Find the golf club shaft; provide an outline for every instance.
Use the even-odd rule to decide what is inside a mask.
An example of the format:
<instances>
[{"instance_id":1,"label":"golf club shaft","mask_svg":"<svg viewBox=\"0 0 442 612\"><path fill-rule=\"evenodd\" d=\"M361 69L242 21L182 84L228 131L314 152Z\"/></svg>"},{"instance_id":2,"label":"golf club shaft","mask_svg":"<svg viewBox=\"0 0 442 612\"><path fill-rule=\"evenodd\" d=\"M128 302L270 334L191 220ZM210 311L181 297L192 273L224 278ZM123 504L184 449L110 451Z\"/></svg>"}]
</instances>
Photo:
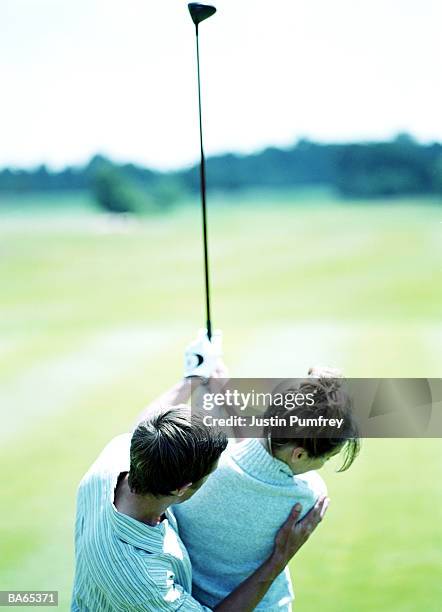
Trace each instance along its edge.
<instances>
[{"instance_id":1,"label":"golf club shaft","mask_svg":"<svg viewBox=\"0 0 442 612\"><path fill-rule=\"evenodd\" d=\"M204 255L205 284L206 302L207 335L210 341L212 335L212 331L210 307L209 265L208 258L207 224L206 201L206 177L205 160L203 144L202 114L201 93L200 61L199 54L199 39L198 24L196 24L196 44L197 64L198 86L199 119L200 137L200 151L201 155L200 170L200 184L201 192L202 214L203 235Z\"/></svg>"}]
</instances>

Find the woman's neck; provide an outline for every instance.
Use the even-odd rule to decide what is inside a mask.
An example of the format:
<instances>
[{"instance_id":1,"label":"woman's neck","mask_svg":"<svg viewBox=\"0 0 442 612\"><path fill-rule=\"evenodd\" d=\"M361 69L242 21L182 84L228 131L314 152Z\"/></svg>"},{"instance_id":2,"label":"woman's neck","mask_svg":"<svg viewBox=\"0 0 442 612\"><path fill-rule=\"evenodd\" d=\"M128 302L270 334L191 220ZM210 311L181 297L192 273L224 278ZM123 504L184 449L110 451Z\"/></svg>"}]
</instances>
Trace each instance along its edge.
<instances>
[{"instance_id":1,"label":"woman's neck","mask_svg":"<svg viewBox=\"0 0 442 612\"><path fill-rule=\"evenodd\" d=\"M276 452L275 454L271 452L270 447L270 445L268 439L264 438L260 438L259 441L266 451L273 457L284 463L293 471L293 468L289 461L284 457L282 453L280 453Z\"/></svg>"}]
</instances>

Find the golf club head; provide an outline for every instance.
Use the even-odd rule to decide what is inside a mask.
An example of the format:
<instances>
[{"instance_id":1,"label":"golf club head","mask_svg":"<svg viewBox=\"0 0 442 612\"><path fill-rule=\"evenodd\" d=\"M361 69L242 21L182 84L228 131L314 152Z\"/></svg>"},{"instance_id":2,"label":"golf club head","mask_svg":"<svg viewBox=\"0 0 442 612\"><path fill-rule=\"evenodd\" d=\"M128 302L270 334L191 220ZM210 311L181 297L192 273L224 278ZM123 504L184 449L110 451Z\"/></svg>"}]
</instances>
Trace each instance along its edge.
<instances>
[{"instance_id":1,"label":"golf club head","mask_svg":"<svg viewBox=\"0 0 442 612\"><path fill-rule=\"evenodd\" d=\"M216 8L214 6L205 4L197 3L189 3L188 7L192 20L196 26L201 22L212 16L216 12Z\"/></svg>"}]
</instances>

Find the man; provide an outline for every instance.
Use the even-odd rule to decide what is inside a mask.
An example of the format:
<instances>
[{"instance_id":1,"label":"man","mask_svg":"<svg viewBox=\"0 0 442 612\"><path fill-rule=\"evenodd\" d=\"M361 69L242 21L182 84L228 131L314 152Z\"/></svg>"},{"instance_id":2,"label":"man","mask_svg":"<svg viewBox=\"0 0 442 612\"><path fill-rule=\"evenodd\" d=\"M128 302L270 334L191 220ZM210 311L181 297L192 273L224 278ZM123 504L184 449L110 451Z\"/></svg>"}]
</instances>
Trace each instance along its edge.
<instances>
[{"instance_id":1,"label":"man","mask_svg":"<svg viewBox=\"0 0 442 612\"><path fill-rule=\"evenodd\" d=\"M202 421L190 416L190 410L185 404L190 396L190 376L217 376L220 353L220 337L211 342L201 335L187 352L185 378L142 413L133 434L124 434L111 441L84 477L79 487L75 531L76 570L71 610L77 612L144 611L157 612L166 611L195 612L210 611L191 596L192 575L188 554L178 535L176 522L170 507L186 501L200 488L213 470L227 443L225 436L203 425ZM276 536L273 552L259 568L213 609L219 612L248 612L253 610L292 557L307 539L325 514L328 500L322 498L306 518L297 523L302 508L297 504Z\"/></svg>"}]
</instances>

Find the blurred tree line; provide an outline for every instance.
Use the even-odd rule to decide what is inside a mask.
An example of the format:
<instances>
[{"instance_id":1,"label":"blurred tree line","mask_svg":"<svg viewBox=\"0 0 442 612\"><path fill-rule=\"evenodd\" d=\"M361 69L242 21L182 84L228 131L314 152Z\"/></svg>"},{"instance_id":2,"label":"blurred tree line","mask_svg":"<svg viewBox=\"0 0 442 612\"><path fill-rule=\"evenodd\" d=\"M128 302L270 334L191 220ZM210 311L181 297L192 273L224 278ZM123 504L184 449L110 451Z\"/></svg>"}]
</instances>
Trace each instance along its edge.
<instances>
[{"instance_id":1,"label":"blurred tree line","mask_svg":"<svg viewBox=\"0 0 442 612\"><path fill-rule=\"evenodd\" d=\"M289 149L268 148L259 153L248 155L226 154L209 158L207 164L208 183L211 189L230 191L251 188L293 189L297 187L328 186L344 197L359 198L373 198L393 196L442 194L442 144L420 144L407 134L401 134L391 141L348 144L322 144L303 139ZM69 167L59 172L51 171L44 165L32 170L6 169L0 171L0 192L22 193L40 191L61 191L90 190L99 205L110 212L123 213L129 212L148 213L167 209L187 194L199 191L199 165L177 172L161 173L133 164L118 165L97 154L84 168Z\"/></svg>"},{"instance_id":2,"label":"blurred tree line","mask_svg":"<svg viewBox=\"0 0 442 612\"><path fill-rule=\"evenodd\" d=\"M321 144L301 139L294 147L285 150L272 147L253 155L241 156L232 154L214 157L208 160L207 173L211 188L230 190L246 187L291 188L321 185L331 187L341 196L355 198L381 198L392 196L442 194L442 145L438 143L426 145L418 144L409 134L399 134L394 140L386 142L373 142L350 144ZM194 168L183 175L191 188L196 190L199 178L198 168Z\"/></svg>"}]
</instances>

